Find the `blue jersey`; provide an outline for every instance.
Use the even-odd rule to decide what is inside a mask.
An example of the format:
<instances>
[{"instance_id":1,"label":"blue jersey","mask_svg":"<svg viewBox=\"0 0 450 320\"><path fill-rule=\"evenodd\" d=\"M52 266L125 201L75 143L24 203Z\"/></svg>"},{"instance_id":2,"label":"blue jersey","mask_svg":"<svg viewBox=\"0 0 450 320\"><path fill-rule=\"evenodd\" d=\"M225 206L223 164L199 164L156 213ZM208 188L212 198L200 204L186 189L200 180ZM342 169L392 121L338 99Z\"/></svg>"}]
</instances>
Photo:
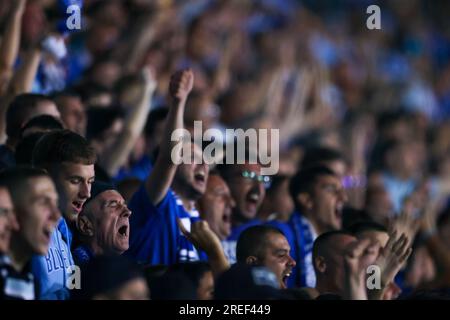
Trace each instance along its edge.
<instances>
[{"instance_id":1,"label":"blue jersey","mask_svg":"<svg viewBox=\"0 0 450 320\"><path fill-rule=\"evenodd\" d=\"M275 221L268 222L268 224L277 228L282 231L289 243L291 248L290 256L296 261L296 266L293 268L292 273L287 282L288 287L310 287L314 288L316 285L316 278L313 266L312 255L313 244L317 236L312 226L307 219L297 212L294 212L287 223Z\"/></svg>"},{"instance_id":2,"label":"blue jersey","mask_svg":"<svg viewBox=\"0 0 450 320\"><path fill-rule=\"evenodd\" d=\"M254 219L247 222L238 226L232 227L231 233L230 235L226 240L222 241L222 247L223 245L224 252L230 264L232 264L236 263L236 248L237 242L241 233L249 227L262 224L262 222L258 219Z\"/></svg>"},{"instance_id":3,"label":"blue jersey","mask_svg":"<svg viewBox=\"0 0 450 320\"><path fill-rule=\"evenodd\" d=\"M61 218L56 229L54 231L51 236L48 252L47 256L33 256L32 261L32 272L38 285L39 291L38 299L42 300L64 300L69 298L69 291L66 286L68 282L74 262L71 254L70 247L72 236L64 218Z\"/></svg>"},{"instance_id":4,"label":"blue jersey","mask_svg":"<svg viewBox=\"0 0 450 320\"><path fill-rule=\"evenodd\" d=\"M182 233L177 224L178 217L189 232L192 223L200 220L198 210L193 210L189 212L183 207L181 200L177 197L173 191L169 190L163 200L156 206L151 203L144 183L134 195L129 203L129 207L132 212L130 219L130 239L129 250L125 252L125 255L137 261L138 263L155 265L160 264L168 265L180 262L184 262L202 260L206 260L205 254L197 251L192 244Z\"/></svg>"}]
</instances>

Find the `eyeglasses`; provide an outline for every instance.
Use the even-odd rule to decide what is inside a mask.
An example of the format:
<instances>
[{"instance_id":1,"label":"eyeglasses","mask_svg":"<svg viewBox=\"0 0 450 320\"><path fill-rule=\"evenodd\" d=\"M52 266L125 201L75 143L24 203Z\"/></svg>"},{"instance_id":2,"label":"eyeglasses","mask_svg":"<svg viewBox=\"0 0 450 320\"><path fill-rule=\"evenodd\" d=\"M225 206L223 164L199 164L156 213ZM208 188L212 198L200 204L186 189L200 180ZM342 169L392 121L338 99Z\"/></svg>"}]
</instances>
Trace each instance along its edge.
<instances>
[{"instance_id":1,"label":"eyeglasses","mask_svg":"<svg viewBox=\"0 0 450 320\"><path fill-rule=\"evenodd\" d=\"M241 172L241 176L247 179L263 183L266 187L269 187L272 180L270 176L268 176L258 175L256 172L252 171L248 171L246 170Z\"/></svg>"}]
</instances>

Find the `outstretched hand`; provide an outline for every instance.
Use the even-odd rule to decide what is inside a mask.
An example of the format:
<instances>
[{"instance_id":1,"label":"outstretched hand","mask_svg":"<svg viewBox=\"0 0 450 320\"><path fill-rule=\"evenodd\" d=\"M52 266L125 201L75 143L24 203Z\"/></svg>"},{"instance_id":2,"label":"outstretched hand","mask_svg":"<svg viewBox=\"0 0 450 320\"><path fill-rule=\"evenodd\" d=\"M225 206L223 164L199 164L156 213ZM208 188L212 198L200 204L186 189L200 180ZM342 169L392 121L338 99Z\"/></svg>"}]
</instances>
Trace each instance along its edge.
<instances>
[{"instance_id":1,"label":"outstretched hand","mask_svg":"<svg viewBox=\"0 0 450 320\"><path fill-rule=\"evenodd\" d=\"M409 245L409 240L405 234L401 234L401 236L397 237L398 233L394 231L389 237L389 239L375 262L376 265L380 268L381 272L381 283L383 288L393 281L396 275L404 265L408 258L412 252L412 249Z\"/></svg>"}]
</instances>

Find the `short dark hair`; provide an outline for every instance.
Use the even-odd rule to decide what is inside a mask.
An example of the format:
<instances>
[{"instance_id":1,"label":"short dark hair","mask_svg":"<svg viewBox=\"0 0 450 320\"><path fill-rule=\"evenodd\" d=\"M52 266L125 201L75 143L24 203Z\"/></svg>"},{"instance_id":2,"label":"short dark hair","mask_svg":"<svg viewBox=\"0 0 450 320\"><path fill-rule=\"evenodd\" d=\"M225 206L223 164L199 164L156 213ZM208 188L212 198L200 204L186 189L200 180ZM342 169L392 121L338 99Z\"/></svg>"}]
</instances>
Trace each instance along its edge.
<instances>
[{"instance_id":1,"label":"short dark hair","mask_svg":"<svg viewBox=\"0 0 450 320\"><path fill-rule=\"evenodd\" d=\"M69 130L61 130L47 133L38 141L33 152L33 165L36 166L45 168L50 165L59 164L65 162L80 163L86 165L90 165L96 163L96 155L94 149L89 144L87 140L81 136Z\"/></svg>"},{"instance_id":2,"label":"short dark hair","mask_svg":"<svg viewBox=\"0 0 450 320\"><path fill-rule=\"evenodd\" d=\"M6 133L8 137L13 138L19 138L21 131L21 127L24 121L27 117L30 111L36 108L39 103L46 101L52 101L49 97L41 94L35 94L27 93L25 94L20 94L15 97L9 105L6 114Z\"/></svg>"},{"instance_id":3,"label":"short dark hair","mask_svg":"<svg viewBox=\"0 0 450 320\"><path fill-rule=\"evenodd\" d=\"M41 138L47 133L43 132L35 132L28 135L20 140L16 147L15 152L15 160L17 165L27 165L32 166L33 153L34 149L40 138Z\"/></svg>"},{"instance_id":4,"label":"short dark hair","mask_svg":"<svg viewBox=\"0 0 450 320\"><path fill-rule=\"evenodd\" d=\"M50 178L49 174L45 170L28 166L18 166L10 168L0 171L0 185L6 186L10 193L12 199L15 204L22 203L21 197L25 194L23 190L28 187L28 183L30 179L35 178L42 177L46 177Z\"/></svg>"},{"instance_id":5,"label":"short dark hair","mask_svg":"<svg viewBox=\"0 0 450 320\"><path fill-rule=\"evenodd\" d=\"M330 169L324 166L316 166L299 171L296 175L293 176L289 184L289 192L297 208L301 209L297 203L296 198L299 193L305 193L311 192L314 184L319 176L336 176L336 174Z\"/></svg>"},{"instance_id":6,"label":"short dark hair","mask_svg":"<svg viewBox=\"0 0 450 320\"><path fill-rule=\"evenodd\" d=\"M30 128L35 127L42 128L40 129L47 130L60 130L64 129L63 125L62 124L59 120L54 117L50 115L40 115L35 117L34 117L27 122L21 129L20 134L21 132L21 136L23 136L24 131Z\"/></svg>"},{"instance_id":7,"label":"short dark hair","mask_svg":"<svg viewBox=\"0 0 450 320\"><path fill-rule=\"evenodd\" d=\"M324 254L326 248L330 242L335 236L344 235L352 236L354 235L349 232L344 230L335 230L327 232L326 232L317 237L315 241L314 241L312 253L312 258L314 269L315 270L316 270L315 261L316 258Z\"/></svg>"},{"instance_id":8,"label":"short dark hair","mask_svg":"<svg viewBox=\"0 0 450 320\"><path fill-rule=\"evenodd\" d=\"M346 161L342 153L336 149L331 148L327 147L320 146L316 147L313 147L306 149L304 156L301 162L301 169L305 169L320 165L323 165L324 162L337 161L341 161L346 162Z\"/></svg>"},{"instance_id":9,"label":"short dark hair","mask_svg":"<svg viewBox=\"0 0 450 320\"><path fill-rule=\"evenodd\" d=\"M259 258L263 255L263 251L267 243L267 236L274 233L284 235L279 229L268 225L258 225L247 228L243 231L239 237L236 247L236 254L237 262L241 263L245 263L246 259L250 256L255 256Z\"/></svg>"}]
</instances>

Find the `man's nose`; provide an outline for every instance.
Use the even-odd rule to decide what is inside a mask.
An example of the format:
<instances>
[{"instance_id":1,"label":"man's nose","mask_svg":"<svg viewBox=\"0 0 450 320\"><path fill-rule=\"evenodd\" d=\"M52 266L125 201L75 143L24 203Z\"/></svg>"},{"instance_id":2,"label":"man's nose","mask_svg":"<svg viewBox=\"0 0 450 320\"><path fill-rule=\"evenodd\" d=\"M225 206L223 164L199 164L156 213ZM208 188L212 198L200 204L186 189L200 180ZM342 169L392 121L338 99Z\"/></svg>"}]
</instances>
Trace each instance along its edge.
<instances>
[{"instance_id":1,"label":"man's nose","mask_svg":"<svg viewBox=\"0 0 450 320\"><path fill-rule=\"evenodd\" d=\"M123 217L128 218L131 214L132 213L130 209L124 204L123 205L123 209L121 215Z\"/></svg>"},{"instance_id":2,"label":"man's nose","mask_svg":"<svg viewBox=\"0 0 450 320\"><path fill-rule=\"evenodd\" d=\"M86 199L90 198L91 194L90 195L91 188L90 184L88 182L84 182L82 183L81 184L80 190L79 192L79 196L84 199Z\"/></svg>"},{"instance_id":3,"label":"man's nose","mask_svg":"<svg viewBox=\"0 0 450 320\"><path fill-rule=\"evenodd\" d=\"M292 268L296 266L296 262L289 254L288 259L289 257L288 264L288 265L292 267Z\"/></svg>"}]
</instances>

